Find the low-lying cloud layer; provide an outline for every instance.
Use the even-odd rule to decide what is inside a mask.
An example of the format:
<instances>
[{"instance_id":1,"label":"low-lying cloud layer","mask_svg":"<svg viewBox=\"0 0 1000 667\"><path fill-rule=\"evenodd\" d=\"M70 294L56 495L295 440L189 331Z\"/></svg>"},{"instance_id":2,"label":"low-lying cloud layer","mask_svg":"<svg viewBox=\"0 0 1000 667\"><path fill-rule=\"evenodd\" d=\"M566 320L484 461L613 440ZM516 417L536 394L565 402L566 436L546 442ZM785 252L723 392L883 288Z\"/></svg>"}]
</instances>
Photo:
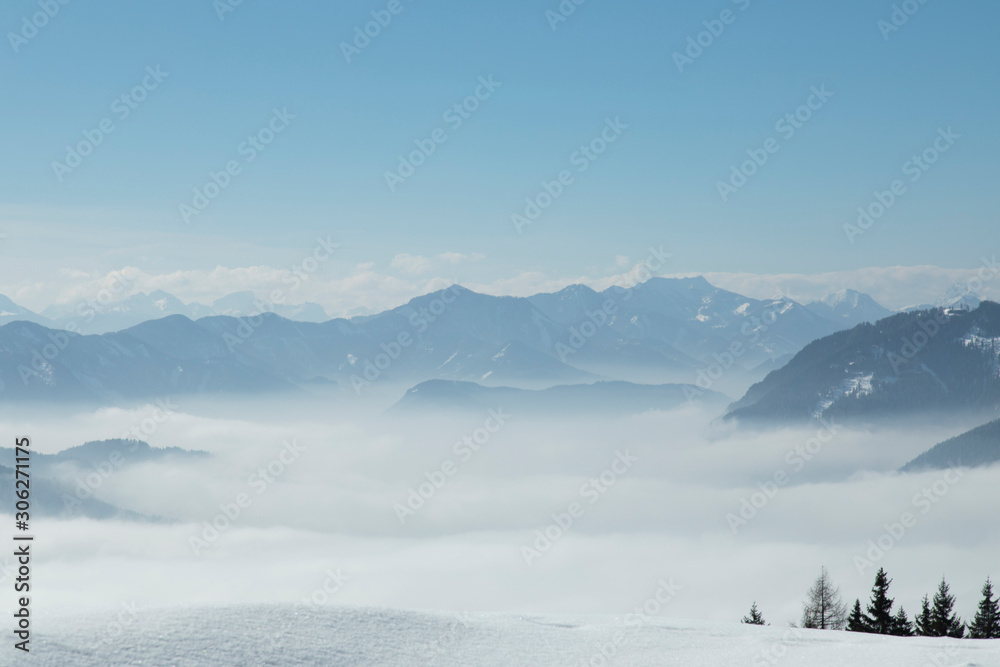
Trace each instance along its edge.
<instances>
[{"instance_id":1,"label":"low-lying cloud layer","mask_svg":"<svg viewBox=\"0 0 1000 667\"><path fill-rule=\"evenodd\" d=\"M715 416L692 407L611 420L530 421L504 411L464 416L427 415L414 421L357 421L328 415L320 404L179 407L145 436L152 444L212 451L211 461L126 464L93 490L99 499L135 511L172 519L166 524L75 521L36 521L37 534L46 544L36 563L38 608L134 602L140 606L249 601L302 601L338 572L344 577L329 603L439 609L544 612L626 613L651 596L662 579L681 587L664 615L736 621L754 598L775 624L797 619L801 598L823 564L850 599L867 596L876 568L884 565L895 579L892 592L910 612L945 572L959 597L960 611L971 616L979 585L993 570L1000 541L992 501L1000 468L903 476L892 471L962 426L914 430L901 426L869 431L837 426L746 431L712 421ZM116 437L147 418L153 407L85 413L63 420L3 419L4 431L33 434L38 451L55 451L93 438Z\"/></svg>"}]
</instances>

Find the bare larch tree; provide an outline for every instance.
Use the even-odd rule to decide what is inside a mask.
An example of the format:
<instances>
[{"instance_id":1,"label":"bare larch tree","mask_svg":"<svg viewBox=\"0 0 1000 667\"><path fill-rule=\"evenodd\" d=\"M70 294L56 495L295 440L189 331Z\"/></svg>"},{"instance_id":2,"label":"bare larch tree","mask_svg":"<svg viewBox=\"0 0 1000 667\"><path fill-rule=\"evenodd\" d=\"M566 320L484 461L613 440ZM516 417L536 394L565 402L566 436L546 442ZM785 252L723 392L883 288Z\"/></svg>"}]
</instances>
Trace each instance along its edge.
<instances>
[{"instance_id":1,"label":"bare larch tree","mask_svg":"<svg viewBox=\"0 0 1000 667\"><path fill-rule=\"evenodd\" d=\"M806 628L839 630L844 628L847 618L847 607L843 602L840 595L839 589L832 584L827 569L823 567L819 576L808 593L803 612L802 626Z\"/></svg>"}]
</instances>

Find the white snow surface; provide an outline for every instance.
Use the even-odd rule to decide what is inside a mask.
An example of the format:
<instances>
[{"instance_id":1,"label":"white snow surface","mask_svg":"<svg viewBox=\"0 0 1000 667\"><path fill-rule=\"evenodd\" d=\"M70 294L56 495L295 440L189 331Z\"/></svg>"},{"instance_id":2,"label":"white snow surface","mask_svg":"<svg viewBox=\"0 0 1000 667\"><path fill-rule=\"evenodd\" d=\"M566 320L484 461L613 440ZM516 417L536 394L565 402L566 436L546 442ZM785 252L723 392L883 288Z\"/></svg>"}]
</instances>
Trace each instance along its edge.
<instances>
[{"instance_id":1,"label":"white snow surface","mask_svg":"<svg viewBox=\"0 0 1000 667\"><path fill-rule=\"evenodd\" d=\"M645 616L592 616L434 613L337 607L245 606L154 609L51 615L36 617L30 654L12 655L12 647L4 647L0 664L61 667L176 666L403 666L426 665L459 666L563 666L592 665L713 667L717 666L862 667L1000 667L1000 640L969 640L883 637L853 633L680 620Z\"/></svg>"}]
</instances>

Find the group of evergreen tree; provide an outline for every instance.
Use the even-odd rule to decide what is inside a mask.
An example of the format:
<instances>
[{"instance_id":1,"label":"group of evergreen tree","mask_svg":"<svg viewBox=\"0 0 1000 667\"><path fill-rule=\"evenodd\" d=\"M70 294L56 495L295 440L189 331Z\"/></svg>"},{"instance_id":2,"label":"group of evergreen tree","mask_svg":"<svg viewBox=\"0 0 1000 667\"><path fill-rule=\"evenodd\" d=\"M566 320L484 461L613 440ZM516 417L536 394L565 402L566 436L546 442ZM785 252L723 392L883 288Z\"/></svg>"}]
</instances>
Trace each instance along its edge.
<instances>
[{"instance_id":1,"label":"group of evergreen tree","mask_svg":"<svg viewBox=\"0 0 1000 667\"><path fill-rule=\"evenodd\" d=\"M865 611L862 612L860 600L856 600L851 613L848 618L846 627L848 631L901 636L914 636L914 624L909 618L902 606L894 615L891 610L895 602L888 594L891 581L884 569L880 568L876 575L875 582L872 589L871 599Z\"/></svg>"},{"instance_id":2,"label":"group of evergreen tree","mask_svg":"<svg viewBox=\"0 0 1000 667\"><path fill-rule=\"evenodd\" d=\"M989 577L982 589L982 598L973 621L966 626L954 611L955 600L944 577L932 599L925 594L920 613L911 620L901 605L893 614L894 600L889 597L889 587L892 581L882 567L877 573L869 602L864 610L858 598L849 614L838 590L831 582L825 566L820 575L808 592L802 615L802 628L829 629L899 636L923 636L983 639L1000 638L1000 599L995 595ZM750 614L742 619L743 624L765 625L765 620L754 602Z\"/></svg>"}]
</instances>

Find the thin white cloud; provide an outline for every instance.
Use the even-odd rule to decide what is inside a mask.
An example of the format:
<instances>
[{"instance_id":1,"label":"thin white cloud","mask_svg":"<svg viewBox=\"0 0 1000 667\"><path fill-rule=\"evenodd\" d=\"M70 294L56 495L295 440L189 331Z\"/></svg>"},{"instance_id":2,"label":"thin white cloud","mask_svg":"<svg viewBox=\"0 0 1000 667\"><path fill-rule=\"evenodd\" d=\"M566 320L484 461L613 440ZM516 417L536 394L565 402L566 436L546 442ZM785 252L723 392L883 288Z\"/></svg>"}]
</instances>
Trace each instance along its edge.
<instances>
[{"instance_id":1,"label":"thin white cloud","mask_svg":"<svg viewBox=\"0 0 1000 667\"><path fill-rule=\"evenodd\" d=\"M404 253L398 254L392 259L390 264L391 268L409 275L417 276L425 274L444 265L455 265L473 262L479 262L485 259L485 255L478 253L466 254L455 252L446 252L432 258Z\"/></svg>"},{"instance_id":2,"label":"thin white cloud","mask_svg":"<svg viewBox=\"0 0 1000 667\"><path fill-rule=\"evenodd\" d=\"M394 269L412 275L420 275L430 270L433 266L433 262L427 258L422 256L403 253L395 256L392 260L390 265Z\"/></svg>"},{"instance_id":3,"label":"thin white cloud","mask_svg":"<svg viewBox=\"0 0 1000 667\"><path fill-rule=\"evenodd\" d=\"M437 257L441 261L453 264L458 264L466 262L479 262L485 259L485 255L478 253L467 254L452 252L439 254Z\"/></svg>"}]
</instances>

